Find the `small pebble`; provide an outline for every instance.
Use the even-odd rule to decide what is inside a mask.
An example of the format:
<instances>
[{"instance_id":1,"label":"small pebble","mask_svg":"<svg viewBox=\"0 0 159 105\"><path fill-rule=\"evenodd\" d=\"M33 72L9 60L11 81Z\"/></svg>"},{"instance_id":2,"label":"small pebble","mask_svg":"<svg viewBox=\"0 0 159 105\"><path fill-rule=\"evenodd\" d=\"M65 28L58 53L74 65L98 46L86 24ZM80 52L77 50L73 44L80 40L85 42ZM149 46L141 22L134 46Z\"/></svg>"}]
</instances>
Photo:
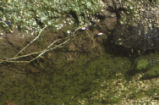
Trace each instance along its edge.
<instances>
[{"instance_id":1,"label":"small pebble","mask_svg":"<svg viewBox=\"0 0 159 105\"><path fill-rule=\"evenodd\" d=\"M4 35L4 33L0 33L0 36Z\"/></svg>"},{"instance_id":2,"label":"small pebble","mask_svg":"<svg viewBox=\"0 0 159 105\"><path fill-rule=\"evenodd\" d=\"M103 8L101 11L102 12L104 12Z\"/></svg>"},{"instance_id":3,"label":"small pebble","mask_svg":"<svg viewBox=\"0 0 159 105\"><path fill-rule=\"evenodd\" d=\"M96 35L101 36L103 35L103 33L99 33Z\"/></svg>"},{"instance_id":4,"label":"small pebble","mask_svg":"<svg viewBox=\"0 0 159 105\"><path fill-rule=\"evenodd\" d=\"M86 27L82 27L81 30L86 30Z\"/></svg>"},{"instance_id":5,"label":"small pebble","mask_svg":"<svg viewBox=\"0 0 159 105\"><path fill-rule=\"evenodd\" d=\"M70 34L72 32L69 30L67 30L67 34Z\"/></svg>"}]
</instances>

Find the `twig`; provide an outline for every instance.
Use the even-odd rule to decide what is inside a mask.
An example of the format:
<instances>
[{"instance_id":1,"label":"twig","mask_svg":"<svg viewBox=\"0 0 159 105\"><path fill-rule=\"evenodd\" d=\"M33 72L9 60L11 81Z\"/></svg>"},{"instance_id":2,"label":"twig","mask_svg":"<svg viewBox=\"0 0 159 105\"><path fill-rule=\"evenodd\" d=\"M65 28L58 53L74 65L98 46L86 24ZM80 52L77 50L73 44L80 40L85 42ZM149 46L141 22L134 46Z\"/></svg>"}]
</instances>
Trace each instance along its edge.
<instances>
[{"instance_id":1,"label":"twig","mask_svg":"<svg viewBox=\"0 0 159 105\"><path fill-rule=\"evenodd\" d=\"M41 29L38 35L31 41L29 42L31 43L29 43L18 52L14 57L16 57L21 53L33 43L40 37L42 32L44 32L42 31L48 27L46 25L45 27Z\"/></svg>"},{"instance_id":2,"label":"twig","mask_svg":"<svg viewBox=\"0 0 159 105\"><path fill-rule=\"evenodd\" d=\"M42 51L40 52L42 53L38 53L40 54L28 62L31 62L37 59L43 55L47 52L51 50L48 50L56 43L62 39L58 39L60 40L57 40L51 43L47 48ZM57 48L55 45L54 49Z\"/></svg>"},{"instance_id":3,"label":"twig","mask_svg":"<svg viewBox=\"0 0 159 105\"><path fill-rule=\"evenodd\" d=\"M28 63L33 61L37 59L43 55L47 52L51 50L55 49L65 43L65 40L64 43L59 44L59 45L54 47L51 49L52 46L58 42L62 40L60 39L57 40L53 41L47 48L41 51L35 52L30 53L25 55L15 57L6 59L5 60L1 60L0 63L9 62L7 63L11 62L14 63L12 62L17 63ZM39 55L34 58L28 61L18 61L18 59L19 59L30 56L34 55L38 55L37 54Z\"/></svg>"},{"instance_id":4,"label":"twig","mask_svg":"<svg viewBox=\"0 0 159 105\"><path fill-rule=\"evenodd\" d=\"M46 27L44 27L44 28L40 30L39 34L28 44L13 57L12 58L8 58L3 60L0 60L0 64L3 63L7 62L10 63L29 63L34 61L42 56L49 51L51 51L55 49L63 47L63 45L64 45L69 42L72 38L74 38L76 34L75 33L84 26L79 26L81 27L76 28L72 34L73 35L70 35L67 37L63 39L58 39L54 41L50 44L47 46L47 48L41 51L33 52L23 55L19 56L17 56L21 53L28 47L38 39L41 35L41 34ZM22 61L18 59L20 59L31 56L34 56L32 55L37 55L37 56L30 60ZM60 44L57 44L58 43Z\"/></svg>"},{"instance_id":5,"label":"twig","mask_svg":"<svg viewBox=\"0 0 159 105\"><path fill-rule=\"evenodd\" d=\"M44 51L36 51L38 52L34 52L27 54L23 55L11 58L6 59L8 60L15 60L19 59L30 56L39 54L40 53ZM57 39L59 40L56 40L53 42L54 44L61 40L62 39Z\"/></svg>"}]
</instances>

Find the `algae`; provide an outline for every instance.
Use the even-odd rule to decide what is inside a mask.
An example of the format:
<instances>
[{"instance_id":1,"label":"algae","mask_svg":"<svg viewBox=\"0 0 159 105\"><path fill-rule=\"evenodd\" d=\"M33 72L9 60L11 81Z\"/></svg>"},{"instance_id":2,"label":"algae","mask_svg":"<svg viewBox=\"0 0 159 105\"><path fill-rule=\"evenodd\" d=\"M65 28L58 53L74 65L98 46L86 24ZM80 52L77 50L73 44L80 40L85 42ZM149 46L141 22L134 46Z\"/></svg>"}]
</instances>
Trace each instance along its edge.
<instances>
[{"instance_id":1,"label":"algae","mask_svg":"<svg viewBox=\"0 0 159 105\"><path fill-rule=\"evenodd\" d=\"M139 78L134 80L127 80L127 76L133 76L131 75L127 75L128 72L133 69L132 58L121 56L115 56L111 54L106 52L101 54L98 53L98 51L93 52L92 50L88 53L82 53L79 48L77 52L69 52L68 47L70 46L67 46L62 49L58 49L45 55L45 57L36 61L31 64L19 66L20 65L12 65L1 69L12 71L23 71L24 73L23 75L22 72L14 73L10 72L10 75L4 73L4 70L0 79L1 84L0 87L0 104L7 104L8 101L16 103L18 105L64 105L104 105L109 104L107 105L117 104L117 105L121 103L125 97L132 100L140 99L145 96L149 96L145 92L149 91L147 90L141 91L145 88L140 83L140 78L143 76L137 76L141 73L136 74L133 78ZM136 68L142 69L146 69L150 70L156 67L158 63L158 54L151 54L142 56L135 59L139 66L135 65ZM45 44L45 39L41 41ZM67 59L72 56L71 60ZM148 72L144 72L145 74Z\"/></svg>"},{"instance_id":2,"label":"algae","mask_svg":"<svg viewBox=\"0 0 159 105\"><path fill-rule=\"evenodd\" d=\"M100 0L87 0L83 1L79 0L73 1L61 0L63 1L55 0L43 0L45 1L39 0L30 1L26 0L8 0L6 1L0 1L0 28L1 26L0 34L2 35L6 32L4 31L9 31L11 32L15 30L18 30L23 32L32 33L37 33L42 27L47 26L51 26L54 30L58 30L62 28L64 25L79 24L88 23L88 19L104 7L104 3Z\"/></svg>"},{"instance_id":3,"label":"algae","mask_svg":"<svg viewBox=\"0 0 159 105\"><path fill-rule=\"evenodd\" d=\"M96 33L88 33L89 31L84 32L78 33L84 36L77 37L74 41L70 42L75 46L70 48L69 49L69 45L61 49L58 49L47 54L42 58L30 64L26 65L20 65L14 64L10 66L7 64L3 65L0 75L0 104L4 105L12 102L18 105L105 105L120 104L125 99L134 99L136 100L141 98L145 95L152 95L151 92L146 94L141 91L148 92L145 88L146 86L150 86L149 90L152 85L148 84L149 82L144 82L139 79L144 75L136 74L132 80L127 80L127 76L132 76L132 74L128 75L127 74L130 70L134 70L134 64L132 64L132 58L111 54L103 50L103 39L99 40L101 44L98 44L93 35ZM96 0L86 3L82 1L77 0L75 1L69 1L67 5L71 7L70 11L78 16L72 21L87 22L87 15L92 14L95 12L93 4L97 2ZM154 54L150 55L144 56L142 58L138 57L133 59L137 59L135 63L135 69L142 70L148 70L147 72L143 71L147 75L156 75L158 67L158 59L157 61L158 54ZM33 51L33 49L40 49L44 48L54 39L65 36L66 30L70 29L67 27L65 30L55 34L49 34L49 33L42 35L44 36L49 35L45 38L43 37L29 50ZM38 18L44 24L50 24L45 16L39 12L37 12ZM68 12L60 10L63 8L59 8L55 13L57 17L61 17L60 13L66 13L64 17L68 15ZM132 6L134 6L137 1L132 4L132 0L128 6L131 11ZM129 13L130 17L123 19L127 21L131 21L130 19L133 11ZM47 5L51 6L47 0L43 2L46 9ZM83 11L83 9L87 8L90 7L89 13ZM55 20L55 24L58 24L60 20ZM45 10L42 12L47 12L47 16L50 12ZM55 32L51 27L48 28ZM22 71L16 73L15 71ZM120 51L116 52L117 53L121 53ZM96 9L100 9L98 6ZM127 103L122 105L128 105ZM28 8L33 8L29 6ZM42 10L40 7L39 5L40 10ZM32 14L27 12L25 13ZM71 29L71 30L73 26L72 24ZM77 8L73 7L77 6ZM58 26L55 28L59 28ZM58 35L62 34L61 36Z\"/></svg>"},{"instance_id":4,"label":"algae","mask_svg":"<svg viewBox=\"0 0 159 105\"><path fill-rule=\"evenodd\" d=\"M156 65L152 67L145 73L144 77L150 78L154 77L159 76L159 65Z\"/></svg>"},{"instance_id":5,"label":"algae","mask_svg":"<svg viewBox=\"0 0 159 105\"><path fill-rule=\"evenodd\" d=\"M139 70L142 70L147 68L149 63L150 62L146 59L141 59L137 61L137 67L135 67Z\"/></svg>"},{"instance_id":6,"label":"algae","mask_svg":"<svg viewBox=\"0 0 159 105\"><path fill-rule=\"evenodd\" d=\"M136 67L134 68L136 69L143 72L144 74L143 78L151 78L155 77L159 75L159 71L158 68L159 70L158 64L159 64L158 60L159 62L158 57L159 57L158 53L150 53L152 54L148 54L144 56L139 56L141 57L136 58L135 63Z\"/></svg>"},{"instance_id":7,"label":"algae","mask_svg":"<svg viewBox=\"0 0 159 105\"><path fill-rule=\"evenodd\" d=\"M42 66L38 67L45 70L45 72L29 74L29 75L25 77L20 80L16 80L1 82L2 83L0 87L0 93L2 93L2 95L0 95L0 101L4 103L8 100L14 102L19 105L53 105L63 105L61 104L68 105L82 105L77 100L85 98L90 101L92 96L93 98L93 92L100 89L100 84L103 80L108 79L115 77L115 74L121 72L125 72L129 69L130 65L130 63L128 59L124 58L124 59L119 57L115 58L110 56L111 55L104 55L100 57L95 57L84 55L82 55L72 62L63 62L65 58L63 54L57 53L61 56L56 57L59 59L54 59L54 63L53 61L49 61L43 64L43 69ZM117 98L110 97L107 102L101 101L100 104L103 105L106 103L113 103L118 102ZM89 101L87 105L93 105ZM1 76L0 81L3 81L3 76L2 78Z\"/></svg>"}]
</instances>

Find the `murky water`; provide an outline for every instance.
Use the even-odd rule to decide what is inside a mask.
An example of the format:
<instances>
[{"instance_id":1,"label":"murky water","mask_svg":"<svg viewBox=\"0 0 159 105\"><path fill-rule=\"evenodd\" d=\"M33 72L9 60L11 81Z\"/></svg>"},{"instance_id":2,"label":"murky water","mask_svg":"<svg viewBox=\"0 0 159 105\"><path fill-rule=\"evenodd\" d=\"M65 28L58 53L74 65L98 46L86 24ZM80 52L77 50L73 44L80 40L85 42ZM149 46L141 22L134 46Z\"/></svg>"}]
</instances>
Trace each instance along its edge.
<instances>
[{"instance_id":1,"label":"murky water","mask_svg":"<svg viewBox=\"0 0 159 105\"><path fill-rule=\"evenodd\" d=\"M69 105L81 104L77 102L81 99L86 98L88 98L90 101L93 96L93 92L98 91L100 88L100 83L107 79L107 81L110 79L115 78L116 74L121 72L124 73L130 68L130 62L127 58L115 57L111 57L111 55L106 55L105 53L105 55L93 57L86 55L79 56L75 61L65 62L64 64L63 60L59 57L56 57L59 59L54 62L45 60L47 61L44 62L39 64L35 64L33 67L29 65L24 66L23 65L21 69L25 69L21 71L19 67L18 67L14 69L12 68L5 74L5 72L1 73L1 75L0 82L1 80L0 91L1 95L0 96L1 102L4 102L9 101L14 102L19 105L60 105L64 104ZM15 69L19 69L18 72L14 73ZM58 55L61 56L65 56L63 55ZM24 71L28 71L29 72L24 72ZM10 67L9 65L8 68Z\"/></svg>"},{"instance_id":2,"label":"murky water","mask_svg":"<svg viewBox=\"0 0 159 105\"><path fill-rule=\"evenodd\" d=\"M113 49L112 51L108 51L108 49L106 49L106 45L104 45L106 37L100 36L101 37L96 37L93 29L92 31L80 32L78 38L73 41L67 46L62 49L60 49L47 53L44 57L29 64L13 64L11 63L1 64L0 71L0 104L3 105L104 105L109 104L120 103L125 97L129 97L133 99L144 96L141 91L144 87L137 87L141 86L139 81L141 76L138 76L142 70L136 70L136 65L140 65L138 68L151 69L152 65L158 65L157 60L158 54L150 54L145 56L141 56L136 58L125 56L117 49ZM142 60L138 63L138 59L146 59L149 63L144 64L146 60ZM43 39L41 39L37 44L43 43ZM136 86L139 90L136 94ZM37 46L35 46L30 49L37 48ZM155 58L152 63L151 60L152 58ZM145 83L149 84L149 81ZM131 78L135 77L135 79ZM137 82L130 82L135 81Z\"/></svg>"}]
</instances>

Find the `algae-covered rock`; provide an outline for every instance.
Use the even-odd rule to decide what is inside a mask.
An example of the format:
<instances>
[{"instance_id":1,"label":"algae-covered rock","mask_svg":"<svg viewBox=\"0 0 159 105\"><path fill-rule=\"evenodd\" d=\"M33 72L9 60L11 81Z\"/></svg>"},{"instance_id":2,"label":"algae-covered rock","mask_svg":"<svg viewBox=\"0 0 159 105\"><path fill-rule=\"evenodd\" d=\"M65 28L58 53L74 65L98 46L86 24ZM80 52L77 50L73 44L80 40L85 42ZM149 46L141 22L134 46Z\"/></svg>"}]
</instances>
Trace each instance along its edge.
<instances>
[{"instance_id":1,"label":"algae-covered rock","mask_svg":"<svg viewBox=\"0 0 159 105\"><path fill-rule=\"evenodd\" d=\"M121 8L125 9L120 11L118 10L119 6L117 9L119 13L120 16L118 18L118 23L114 31L113 32L113 43L115 43L117 45L123 46L123 47L132 49L131 48L144 51L156 49L159 50L159 12L159 8L157 3L154 3L148 0L121 0L120 7Z\"/></svg>"},{"instance_id":2,"label":"algae-covered rock","mask_svg":"<svg viewBox=\"0 0 159 105\"><path fill-rule=\"evenodd\" d=\"M147 71L144 76L146 78L150 78L159 76L159 65L155 65L157 66L154 66Z\"/></svg>"},{"instance_id":3,"label":"algae-covered rock","mask_svg":"<svg viewBox=\"0 0 159 105\"><path fill-rule=\"evenodd\" d=\"M151 53L153 54L149 54L145 56L141 56L137 58L136 57L135 64L135 69L143 73L143 74L142 78L147 79L147 78L151 78L159 76L159 62L158 57L159 57L157 53L155 54Z\"/></svg>"},{"instance_id":4,"label":"algae-covered rock","mask_svg":"<svg viewBox=\"0 0 159 105\"><path fill-rule=\"evenodd\" d=\"M146 59L141 59L137 61L137 67L135 67L139 70L146 69L148 67L149 63L150 62Z\"/></svg>"},{"instance_id":5,"label":"algae-covered rock","mask_svg":"<svg viewBox=\"0 0 159 105\"><path fill-rule=\"evenodd\" d=\"M37 32L42 28L40 27L49 26L56 30L61 29L64 25L68 25L72 24L77 23L81 24L88 23L88 18L89 18L99 11L104 6L101 0L78 0L74 1L60 0L43 0L45 1L39 0L22 0L24 1L18 0L4 0L0 1L0 33L1 35L5 33L4 30L13 30L11 31L17 30L29 32Z\"/></svg>"}]
</instances>

